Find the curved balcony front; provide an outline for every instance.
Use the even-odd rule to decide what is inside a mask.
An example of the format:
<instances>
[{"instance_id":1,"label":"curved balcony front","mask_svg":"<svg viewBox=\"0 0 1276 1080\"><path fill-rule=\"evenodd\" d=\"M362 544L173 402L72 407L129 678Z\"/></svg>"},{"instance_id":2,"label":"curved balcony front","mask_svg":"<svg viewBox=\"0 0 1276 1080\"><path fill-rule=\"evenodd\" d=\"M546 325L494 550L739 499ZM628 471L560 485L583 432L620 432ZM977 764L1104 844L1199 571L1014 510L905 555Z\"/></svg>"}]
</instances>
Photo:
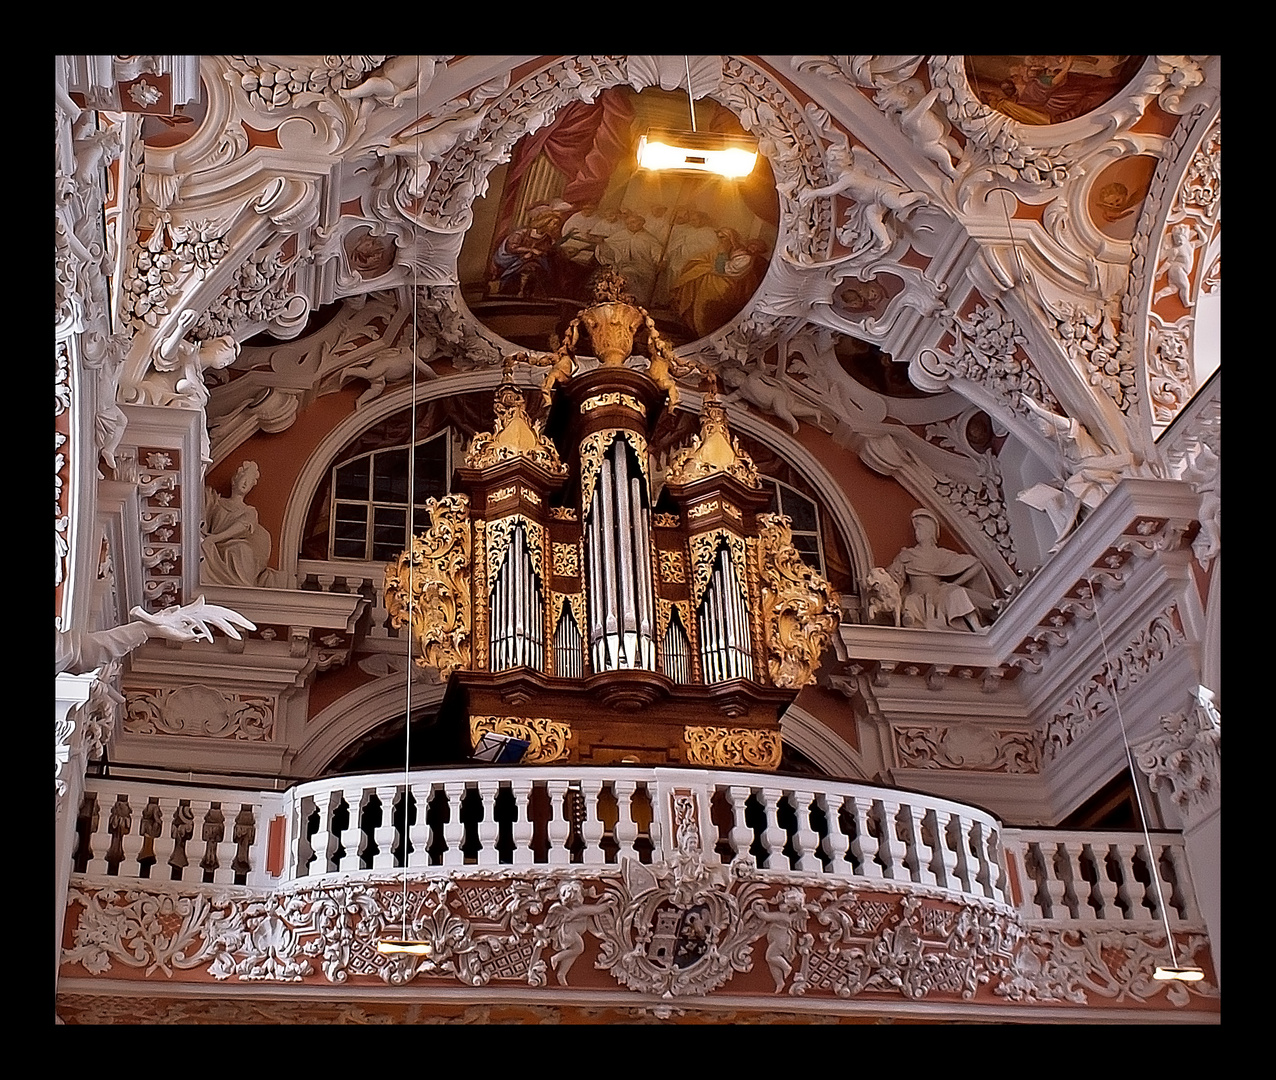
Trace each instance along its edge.
<instances>
[{"instance_id":1,"label":"curved balcony front","mask_svg":"<svg viewBox=\"0 0 1276 1080\"><path fill-rule=\"evenodd\" d=\"M74 862L59 987L63 994L119 993L156 979L197 999L217 983L246 998L275 982L302 996L380 999L396 987L436 1009L476 1008L476 1002L672 1011L742 1009L814 1014L1042 1019L1114 1006L1147 1019L1166 1009L1187 1019L1217 1019L1217 997L1209 981L1175 993L1150 978L1168 918L1183 956L1208 959L1178 836L1158 833L1149 850L1141 835L1008 831L984 810L916 793L807 777L681 768L489 765L399 773L328 778L276 793L90 779ZM393 937L424 943L418 954L381 954L377 943Z\"/></svg>"}]
</instances>

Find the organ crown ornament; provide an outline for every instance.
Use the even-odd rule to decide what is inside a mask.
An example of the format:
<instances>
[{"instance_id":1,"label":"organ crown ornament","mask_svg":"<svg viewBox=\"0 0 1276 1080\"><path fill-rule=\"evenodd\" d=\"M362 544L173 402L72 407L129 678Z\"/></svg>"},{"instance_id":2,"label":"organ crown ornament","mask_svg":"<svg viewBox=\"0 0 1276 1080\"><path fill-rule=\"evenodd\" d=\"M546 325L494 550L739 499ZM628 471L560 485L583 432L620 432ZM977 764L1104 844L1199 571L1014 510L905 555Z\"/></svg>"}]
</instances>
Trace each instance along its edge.
<instances>
[{"instance_id":1,"label":"organ crown ornament","mask_svg":"<svg viewBox=\"0 0 1276 1080\"><path fill-rule=\"evenodd\" d=\"M410 622L416 660L449 681L437 728L451 732L451 751L468 758L484 732L552 733L552 760L595 763L700 764L775 769L780 761L779 714L814 676L839 618L836 596L792 545L787 519L762 513L769 501L753 463L730 433L725 409L711 390L704 395L699 434L672 455L664 482L679 513L655 515L648 440L666 402L677 402L672 375L686 372L646 312L631 301L620 278L608 274L595 289L595 302L572 319L543 386L549 420L533 420L509 364L494 398L494 428L474 438L453 486L465 493L431 503L431 524L387 570L387 604L394 627ZM600 364L578 372L576 352L583 327ZM650 366L644 372L627 365L643 327ZM530 759L549 760L543 747Z\"/></svg>"}]
</instances>

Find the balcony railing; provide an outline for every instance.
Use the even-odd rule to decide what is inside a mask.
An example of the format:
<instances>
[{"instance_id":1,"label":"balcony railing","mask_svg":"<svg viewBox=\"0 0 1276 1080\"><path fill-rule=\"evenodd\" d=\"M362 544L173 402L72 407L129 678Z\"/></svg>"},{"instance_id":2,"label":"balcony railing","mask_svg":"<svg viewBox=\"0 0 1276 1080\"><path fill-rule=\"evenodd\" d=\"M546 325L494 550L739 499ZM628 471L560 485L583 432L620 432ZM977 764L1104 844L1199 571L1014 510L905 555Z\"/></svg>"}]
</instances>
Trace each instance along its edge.
<instances>
[{"instance_id":1,"label":"balcony railing","mask_svg":"<svg viewBox=\"0 0 1276 1080\"><path fill-rule=\"evenodd\" d=\"M403 774L326 778L278 794L90 778L81 812L73 871L88 877L277 889L338 876L377 878L404 866L421 878L504 868L535 873L535 867L615 867L626 858L649 864L694 850L710 865L728 864L745 855L763 872L819 874L829 879L987 899L1013 906L1029 921L1152 923L1163 918L1151 873L1158 872L1170 924L1200 923L1178 834L1156 834L1149 850L1141 834L1008 830L984 811L943 799L884 788L760 774L637 767L483 767L415 771L408 776L405 845Z\"/></svg>"}]
</instances>

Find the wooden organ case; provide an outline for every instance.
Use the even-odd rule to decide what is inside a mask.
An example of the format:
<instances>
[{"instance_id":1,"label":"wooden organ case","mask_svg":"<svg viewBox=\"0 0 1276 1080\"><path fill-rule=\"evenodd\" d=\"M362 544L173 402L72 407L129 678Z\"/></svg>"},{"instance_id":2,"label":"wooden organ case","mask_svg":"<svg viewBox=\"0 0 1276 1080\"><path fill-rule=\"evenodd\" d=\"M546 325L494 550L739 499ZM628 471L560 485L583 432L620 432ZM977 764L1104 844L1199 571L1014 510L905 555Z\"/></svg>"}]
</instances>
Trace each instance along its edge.
<instances>
[{"instance_id":1,"label":"wooden organ case","mask_svg":"<svg viewBox=\"0 0 1276 1080\"><path fill-rule=\"evenodd\" d=\"M704 395L699 434L671 457L663 480L680 513L656 513L649 440L666 400L678 399L669 371L678 362L644 310L629 302L615 278L572 323L544 387L564 428L565 460L529 414L508 366L494 397L495 429L474 438L453 487L460 493L432 502L430 525L387 570L387 604L396 627L408 622L410 594L414 658L448 681L439 721L455 733L454 745L472 748L489 732L525 740L524 762L681 764L776 769L781 758L779 715L814 675L838 622L836 596L792 546L787 519L762 513L769 500L752 463L729 432L725 410L711 390ZM573 347L581 327L588 333L600 365L577 373ZM645 372L625 366L645 321L650 364Z\"/></svg>"}]
</instances>

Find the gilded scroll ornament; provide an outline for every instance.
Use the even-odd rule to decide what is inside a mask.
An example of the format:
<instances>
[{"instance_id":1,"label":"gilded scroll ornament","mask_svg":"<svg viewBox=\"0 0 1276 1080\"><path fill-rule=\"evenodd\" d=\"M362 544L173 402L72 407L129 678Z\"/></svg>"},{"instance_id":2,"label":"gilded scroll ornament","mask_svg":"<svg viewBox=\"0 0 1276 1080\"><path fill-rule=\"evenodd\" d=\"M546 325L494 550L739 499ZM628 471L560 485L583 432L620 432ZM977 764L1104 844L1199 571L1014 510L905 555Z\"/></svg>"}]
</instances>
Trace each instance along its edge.
<instances>
[{"instance_id":1,"label":"gilded scroll ornament","mask_svg":"<svg viewBox=\"0 0 1276 1080\"><path fill-rule=\"evenodd\" d=\"M607 392L588 398L579 407L582 414L609 405L620 404L636 412L641 416L645 417L647 413L646 407L636 398L629 394L620 392Z\"/></svg>"},{"instance_id":2,"label":"gilded scroll ornament","mask_svg":"<svg viewBox=\"0 0 1276 1080\"><path fill-rule=\"evenodd\" d=\"M579 575L578 549L576 543L552 543L554 573L563 576L574 577Z\"/></svg>"},{"instance_id":3,"label":"gilded scroll ornament","mask_svg":"<svg viewBox=\"0 0 1276 1080\"><path fill-rule=\"evenodd\" d=\"M456 669L469 667L471 658L470 562L471 544L468 496L454 495L426 502L432 521L429 530L412 538L411 547L386 567L385 600L392 626L401 629L411 613L411 633L420 653L415 659L419 666L435 668L444 680Z\"/></svg>"},{"instance_id":4,"label":"gilded scroll ornament","mask_svg":"<svg viewBox=\"0 0 1276 1080\"><path fill-rule=\"evenodd\" d=\"M742 766L773 770L780 765L782 745L779 731L706 726L685 726L684 739L688 747L687 758L689 764L719 767Z\"/></svg>"},{"instance_id":5,"label":"gilded scroll ornament","mask_svg":"<svg viewBox=\"0 0 1276 1080\"><path fill-rule=\"evenodd\" d=\"M690 445L676 452L670 462L666 478L669 483L684 485L711 475L724 474L732 476L747 486L756 489L761 486L756 467L747 453L740 448L738 440L732 437L727 424L726 410L711 390L704 395L700 417L700 433L693 436Z\"/></svg>"},{"instance_id":6,"label":"gilded scroll ornament","mask_svg":"<svg viewBox=\"0 0 1276 1080\"><path fill-rule=\"evenodd\" d=\"M682 552L660 549L658 552L660 579L665 582L674 583L685 583L685 572Z\"/></svg>"},{"instance_id":7,"label":"gilded scroll ornament","mask_svg":"<svg viewBox=\"0 0 1276 1080\"><path fill-rule=\"evenodd\" d=\"M803 560L793 545L789 517L767 514L758 516L760 569L762 584L762 609L769 673L774 684L782 688L800 688L814 682L822 653L835 633L840 618L837 597L825 580Z\"/></svg>"},{"instance_id":8,"label":"gilded scroll ornament","mask_svg":"<svg viewBox=\"0 0 1276 1080\"><path fill-rule=\"evenodd\" d=\"M475 746L484 734L492 733L511 736L528 742L529 746L521 761L525 764L547 764L568 759L568 743L573 735L569 724L545 718L523 718L488 716L471 716L470 721L470 731L472 742Z\"/></svg>"}]
</instances>

